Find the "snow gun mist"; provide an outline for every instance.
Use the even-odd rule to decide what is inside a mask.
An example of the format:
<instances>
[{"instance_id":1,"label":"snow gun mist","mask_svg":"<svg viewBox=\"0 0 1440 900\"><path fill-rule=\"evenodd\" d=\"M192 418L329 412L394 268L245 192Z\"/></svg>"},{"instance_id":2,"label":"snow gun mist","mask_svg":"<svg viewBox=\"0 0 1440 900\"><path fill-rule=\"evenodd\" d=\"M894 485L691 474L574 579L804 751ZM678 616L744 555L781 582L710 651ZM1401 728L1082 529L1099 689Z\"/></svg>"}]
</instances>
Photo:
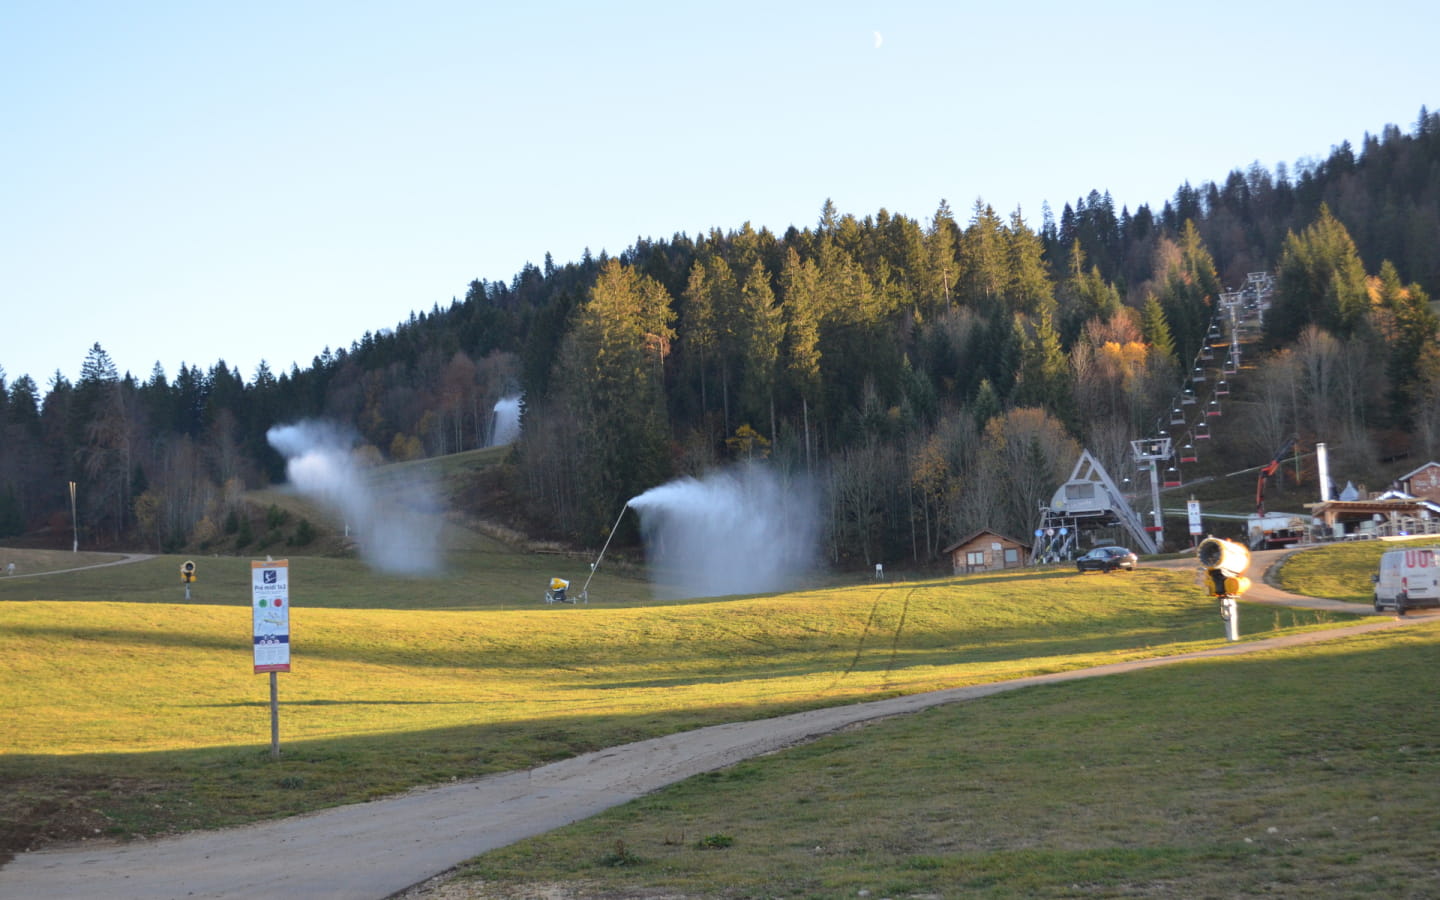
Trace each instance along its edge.
<instances>
[{"instance_id":1,"label":"snow gun mist","mask_svg":"<svg viewBox=\"0 0 1440 900\"><path fill-rule=\"evenodd\" d=\"M818 504L808 482L789 481L759 464L709 473L701 479L683 478L652 489L632 499L628 505L637 512L657 597L684 598L772 592L795 588L816 568L819 527Z\"/></svg>"},{"instance_id":2,"label":"snow gun mist","mask_svg":"<svg viewBox=\"0 0 1440 900\"><path fill-rule=\"evenodd\" d=\"M267 441L287 459L286 474L294 489L339 519L368 565L377 570L391 574L418 575L437 574L441 567L440 535L443 518L434 493L424 481L412 478L385 478L382 491L376 487L377 480L369 477L354 456L355 436L327 423L308 421L270 428Z\"/></svg>"}]
</instances>

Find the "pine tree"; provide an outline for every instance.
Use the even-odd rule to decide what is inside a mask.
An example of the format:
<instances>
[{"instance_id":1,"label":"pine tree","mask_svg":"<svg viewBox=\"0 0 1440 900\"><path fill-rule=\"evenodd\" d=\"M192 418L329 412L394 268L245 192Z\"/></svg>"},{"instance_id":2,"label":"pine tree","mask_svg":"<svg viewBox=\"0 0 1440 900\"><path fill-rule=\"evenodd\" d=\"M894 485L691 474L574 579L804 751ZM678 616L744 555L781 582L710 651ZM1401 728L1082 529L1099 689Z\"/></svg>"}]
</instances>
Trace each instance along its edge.
<instances>
[{"instance_id":1,"label":"pine tree","mask_svg":"<svg viewBox=\"0 0 1440 900\"><path fill-rule=\"evenodd\" d=\"M744 360L744 375L742 381L742 393L745 409L752 421L770 420L770 436L775 437L774 408L774 395L781 345L784 335L784 322L770 283L770 276L757 261L746 276L740 296L741 343L740 358Z\"/></svg>"},{"instance_id":2,"label":"pine tree","mask_svg":"<svg viewBox=\"0 0 1440 900\"><path fill-rule=\"evenodd\" d=\"M603 264L588 301L579 311L566 358L571 369L562 381L574 396L577 438L584 451L578 456L584 471L579 473L581 533L593 537L602 537L615 510L637 494L662 482L670 473L664 387L664 364L673 336L674 313L668 292L657 282L612 258Z\"/></svg>"},{"instance_id":3,"label":"pine tree","mask_svg":"<svg viewBox=\"0 0 1440 900\"><path fill-rule=\"evenodd\" d=\"M1141 312L1141 329L1144 340L1173 365L1178 364L1175 345L1164 311L1157 298L1152 294L1148 294Z\"/></svg>"},{"instance_id":4,"label":"pine tree","mask_svg":"<svg viewBox=\"0 0 1440 900\"><path fill-rule=\"evenodd\" d=\"M1044 310L1053 314L1055 304L1054 291L1044 259L1044 243L1026 224L1018 207L1011 217L1008 231L1006 235L1007 281L1005 291L1013 308L1028 314L1035 314Z\"/></svg>"},{"instance_id":5,"label":"pine tree","mask_svg":"<svg viewBox=\"0 0 1440 900\"><path fill-rule=\"evenodd\" d=\"M1317 220L1298 235L1291 233L1287 236L1277 269L1274 301L1266 322L1267 341L1273 346L1293 343L1307 324L1314 324L1342 339L1349 337L1368 307L1368 290L1363 266L1354 243L1345 227L1331 214L1328 206L1321 204Z\"/></svg>"}]
</instances>

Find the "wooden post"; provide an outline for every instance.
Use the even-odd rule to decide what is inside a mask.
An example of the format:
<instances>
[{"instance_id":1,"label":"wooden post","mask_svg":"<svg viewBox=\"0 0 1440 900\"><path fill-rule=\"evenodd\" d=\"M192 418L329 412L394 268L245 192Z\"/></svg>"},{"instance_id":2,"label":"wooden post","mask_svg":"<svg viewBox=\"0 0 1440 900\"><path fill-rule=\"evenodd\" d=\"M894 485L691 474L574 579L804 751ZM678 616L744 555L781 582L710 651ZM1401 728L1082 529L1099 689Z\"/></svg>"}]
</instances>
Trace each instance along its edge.
<instances>
[{"instance_id":1,"label":"wooden post","mask_svg":"<svg viewBox=\"0 0 1440 900\"><path fill-rule=\"evenodd\" d=\"M271 759L278 759L280 755L279 738L278 693L278 672L269 671L270 685L271 731Z\"/></svg>"}]
</instances>

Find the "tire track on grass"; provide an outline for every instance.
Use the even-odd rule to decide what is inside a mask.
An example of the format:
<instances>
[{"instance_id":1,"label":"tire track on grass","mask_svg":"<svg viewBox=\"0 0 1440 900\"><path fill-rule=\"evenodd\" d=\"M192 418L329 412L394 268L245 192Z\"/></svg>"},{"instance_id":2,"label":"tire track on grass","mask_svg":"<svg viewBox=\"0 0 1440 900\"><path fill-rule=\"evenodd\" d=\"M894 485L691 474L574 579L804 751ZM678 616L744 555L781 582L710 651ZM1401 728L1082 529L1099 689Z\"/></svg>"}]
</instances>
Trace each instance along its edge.
<instances>
[{"instance_id":1,"label":"tire track on grass","mask_svg":"<svg viewBox=\"0 0 1440 900\"><path fill-rule=\"evenodd\" d=\"M844 678L850 675L858 664L864 652L866 641L874 627L881 604L894 589L886 586L876 597L872 605L865 625L857 642L855 651L849 663L830 685L832 689Z\"/></svg>"},{"instance_id":2,"label":"tire track on grass","mask_svg":"<svg viewBox=\"0 0 1440 900\"><path fill-rule=\"evenodd\" d=\"M890 656L886 663L884 686L888 688L891 684L891 676L898 659L900 640L906 624L910 604L918 588L912 587L906 593L899 618L892 636Z\"/></svg>"}]
</instances>

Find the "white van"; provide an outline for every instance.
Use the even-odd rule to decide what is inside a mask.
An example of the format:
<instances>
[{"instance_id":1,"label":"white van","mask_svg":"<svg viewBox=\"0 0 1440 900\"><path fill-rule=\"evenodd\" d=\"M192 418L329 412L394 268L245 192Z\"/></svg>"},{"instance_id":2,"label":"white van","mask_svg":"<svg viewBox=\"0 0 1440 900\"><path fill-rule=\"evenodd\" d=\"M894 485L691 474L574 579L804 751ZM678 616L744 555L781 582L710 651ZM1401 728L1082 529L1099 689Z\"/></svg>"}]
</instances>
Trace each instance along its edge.
<instances>
[{"instance_id":1,"label":"white van","mask_svg":"<svg viewBox=\"0 0 1440 900\"><path fill-rule=\"evenodd\" d=\"M1374 584L1374 608L1378 612L1391 607L1400 615L1407 609L1426 607L1440 607L1440 552L1439 547L1388 550L1382 555L1378 573L1372 577Z\"/></svg>"}]
</instances>

